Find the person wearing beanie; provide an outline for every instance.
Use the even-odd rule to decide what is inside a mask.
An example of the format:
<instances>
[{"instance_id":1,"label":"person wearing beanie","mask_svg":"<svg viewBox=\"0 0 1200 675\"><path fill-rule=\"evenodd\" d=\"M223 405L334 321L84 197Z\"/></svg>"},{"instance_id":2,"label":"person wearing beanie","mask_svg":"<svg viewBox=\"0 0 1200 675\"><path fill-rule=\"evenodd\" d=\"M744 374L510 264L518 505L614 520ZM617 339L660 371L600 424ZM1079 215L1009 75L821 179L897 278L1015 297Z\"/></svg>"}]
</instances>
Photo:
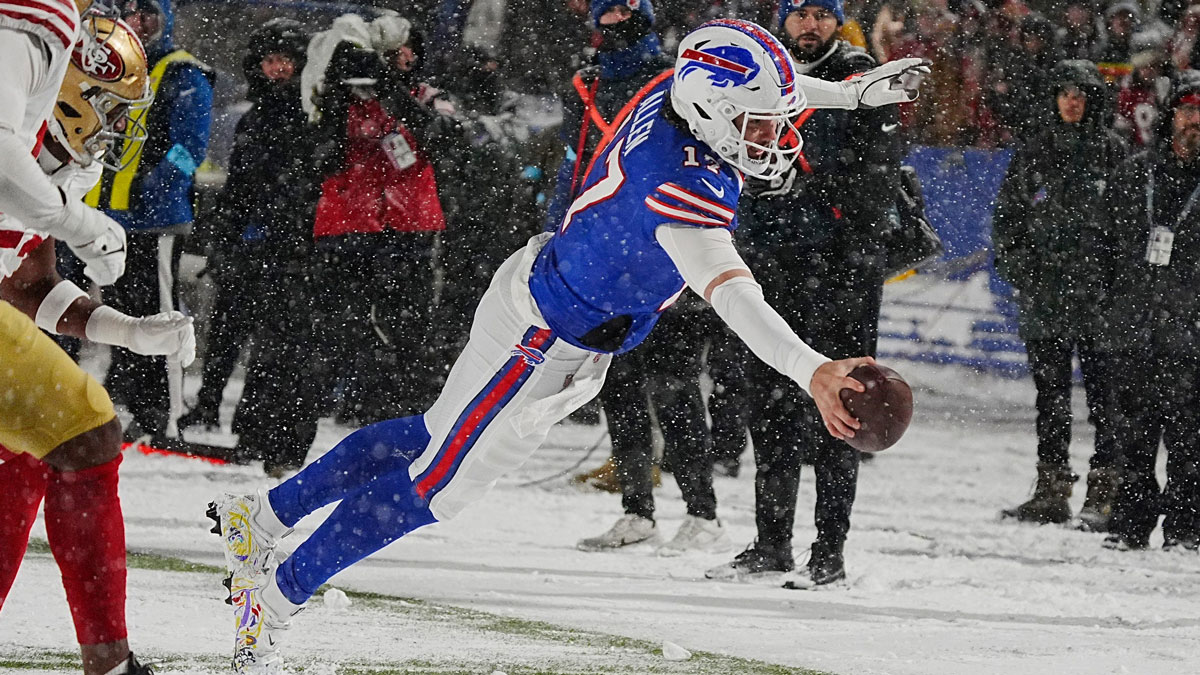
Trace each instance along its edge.
<instances>
[{"instance_id":1,"label":"person wearing beanie","mask_svg":"<svg viewBox=\"0 0 1200 675\"><path fill-rule=\"evenodd\" d=\"M1114 387L1114 418L1118 421L1116 454L1121 457L1121 472L1104 546L1120 550L1145 550L1162 514L1163 549L1195 553L1200 546L1200 375L1200 298L1195 291L1200 282L1200 129L1200 71L1179 72L1162 113L1156 143L1121 164L1109 184L1096 227L1090 231L1084 259L1099 267L1094 271L1102 320L1100 337L1111 354L1108 373ZM1167 484L1160 489L1155 470L1160 442L1167 449Z\"/></svg>"},{"instance_id":2,"label":"person wearing beanie","mask_svg":"<svg viewBox=\"0 0 1200 675\"><path fill-rule=\"evenodd\" d=\"M1050 73L1048 92L1039 104L1053 120L1035 130L1027 143L1017 147L992 214L996 272L1013 286L1018 309L1019 333L1024 341L1036 390L1037 480L1032 498L1003 512L1001 516L1031 523L1066 523L1072 516L1069 500L1077 477L1070 468L1072 358L1077 354L1081 363L1090 422L1095 428L1095 449L1089 466L1087 498L1080 516L1082 528L1102 532L1107 526L1117 478L1117 457L1108 383L1111 373L1097 339L1096 290L1087 272L1087 263L1081 249L1085 232L1099 221L1104 188L1126 154L1122 140L1107 127L1112 107L1108 91L1095 64L1084 60L1063 60Z\"/></svg>"},{"instance_id":3,"label":"person wearing beanie","mask_svg":"<svg viewBox=\"0 0 1200 675\"><path fill-rule=\"evenodd\" d=\"M302 275L294 273L311 257L311 232L292 198L292 176L281 168L301 151L308 119L301 105L300 75L306 63L309 36L298 21L276 17L251 32L242 62L250 108L238 121L227 178L213 210L206 218L208 269L218 285L197 404L178 421L181 430L191 426L218 427L223 391L245 342L255 337L243 397L235 412L232 427L239 436L239 448L261 448L256 455L270 474L282 467L298 467L313 440L316 426L297 423L295 417L309 399L300 396L304 383L281 386L297 359L278 356L293 350L299 338L311 331L295 327L311 316L298 310L282 314L268 309L275 306L308 307L308 303L297 300L308 292Z\"/></svg>"},{"instance_id":4,"label":"person wearing beanie","mask_svg":"<svg viewBox=\"0 0 1200 675\"><path fill-rule=\"evenodd\" d=\"M746 258L755 277L763 280L764 293L792 327L829 354L875 353L883 280L883 246L878 233L887 229L887 215L895 206L901 153L896 108L806 111L795 122L803 135L803 149L789 174L773 182L749 180L739 212ZM755 484L757 536L754 543L730 562L707 571L707 578L743 581L770 574L789 573L784 586L803 589L834 584L845 580L844 545L849 531L860 460L859 453L848 444L825 433L812 400L776 372L759 366L750 357L744 359L748 380L750 429L757 468ZM836 37L845 17L842 0L785 0L778 14L777 34L802 73L825 81L842 82L874 67L874 58ZM815 537L806 567L794 569L792 541L802 464L812 464L816 480Z\"/></svg>"}]
</instances>

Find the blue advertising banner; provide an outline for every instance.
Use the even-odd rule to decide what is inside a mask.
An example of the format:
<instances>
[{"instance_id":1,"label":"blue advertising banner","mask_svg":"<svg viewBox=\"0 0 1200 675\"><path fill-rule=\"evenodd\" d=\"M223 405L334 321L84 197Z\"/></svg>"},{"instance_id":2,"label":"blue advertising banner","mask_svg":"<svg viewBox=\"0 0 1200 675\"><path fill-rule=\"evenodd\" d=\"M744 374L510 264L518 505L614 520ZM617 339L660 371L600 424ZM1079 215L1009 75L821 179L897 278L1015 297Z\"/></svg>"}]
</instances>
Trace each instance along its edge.
<instances>
[{"instance_id":1,"label":"blue advertising banner","mask_svg":"<svg viewBox=\"0 0 1200 675\"><path fill-rule=\"evenodd\" d=\"M1018 377L1028 372L1023 345L1017 335L1015 308L1008 285L996 277L992 264L991 219L993 205L1011 158L1010 150L916 147L904 161L915 168L922 181L928 219L942 238L947 251L942 261L917 275L886 284L881 315L879 352L882 357L958 365Z\"/></svg>"}]
</instances>

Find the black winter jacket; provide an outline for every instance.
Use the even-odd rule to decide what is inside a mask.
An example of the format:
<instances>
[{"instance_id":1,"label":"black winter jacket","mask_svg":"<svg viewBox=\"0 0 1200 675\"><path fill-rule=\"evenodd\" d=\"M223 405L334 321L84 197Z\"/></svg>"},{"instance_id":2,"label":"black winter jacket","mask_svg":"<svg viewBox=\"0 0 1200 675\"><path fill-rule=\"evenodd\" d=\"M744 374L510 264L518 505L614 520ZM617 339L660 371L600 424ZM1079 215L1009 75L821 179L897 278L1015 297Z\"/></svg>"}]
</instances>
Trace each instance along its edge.
<instances>
[{"instance_id":1,"label":"black winter jacket","mask_svg":"<svg viewBox=\"0 0 1200 675\"><path fill-rule=\"evenodd\" d=\"M1101 333L1104 348L1122 351L1165 350L1194 352L1200 347L1200 160L1185 165L1168 149L1161 146L1134 156L1121 165L1104 200L1103 218L1085 233L1085 251L1100 291ZM1146 260L1152 225L1172 229L1174 238L1168 265L1154 265ZM1147 212L1148 195L1154 206Z\"/></svg>"},{"instance_id":2,"label":"black winter jacket","mask_svg":"<svg viewBox=\"0 0 1200 675\"><path fill-rule=\"evenodd\" d=\"M895 105L876 109L843 110L821 109L801 116L802 157L797 158L792 191L784 195L753 197L768 187L761 181L750 180L740 205L738 242L749 250L768 250L782 246L829 250L841 255L847 265L882 264L882 244L880 234L895 207L901 151L897 131L899 119ZM873 58L846 42L838 41L833 52L808 72L809 76L828 81L841 81L875 67Z\"/></svg>"},{"instance_id":3,"label":"black winter jacket","mask_svg":"<svg viewBox=\"0 0 1200 675\"><path fill-rule=\"evenodd\" d=\"M997 273L1017 290L1021 337L1030 340L1089 335L1094 330L1096 291L1087 277L1081 239L1084 229L1099 219L1105 189L1126 153L1121 139L1101 125L1085 123L1067 124L1060 121L1045 126L1016 150L999 193L993 215L993 240Z\"/></svg>"},{"instance_id":4,"label":"black winter jacket","mask_svg":"<svg viewBox=\"0 0 1200 675\"><path fill-rule=\"evenodd\" d=\"M243 246L255 246L257 255L267 255L283 259L302 256L307 250L311 235L311 224L297 223L304 218L296 209L289 163L300 150L300 142L306 135L306 117L301 108L298 83L270 88L257 93L251 107L238 121L227 179L218 199L214 215L213 244L220 252Z\"/></svg>"}]
</instances>

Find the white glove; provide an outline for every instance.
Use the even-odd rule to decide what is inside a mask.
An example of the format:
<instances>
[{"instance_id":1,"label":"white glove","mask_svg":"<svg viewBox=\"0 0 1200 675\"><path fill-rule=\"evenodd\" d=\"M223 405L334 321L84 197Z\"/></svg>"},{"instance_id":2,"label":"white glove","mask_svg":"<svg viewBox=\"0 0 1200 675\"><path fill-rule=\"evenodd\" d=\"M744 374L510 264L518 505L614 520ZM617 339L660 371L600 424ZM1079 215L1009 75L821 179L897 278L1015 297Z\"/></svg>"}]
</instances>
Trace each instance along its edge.
<instances>
[{"instance_id":1,"label":"white glove","mask_svg":"<svg viewBox=\"0 0 1200 675\"><path fill-rule=\"evenodd\" d=\"M917 99L919 93L918 89L925 75L930 73L930 62L920 58L906 58L886 63L845 82L844 85L852 89L852 95L860 106L877 107L911 101Z\"/></svg>"},{"instance_id":2,"label":"white glove","mask_svg":"<svg viewBox=\"0 0 1200 675\"><path fill-rule=\"evenodd\" d=\"M113 219L102 213L79 202L68 202L68 210L72 211L72 216L85 224L81 231L89 234L80 235L64 240L79 259L85 263L85 274L100 286L112 284L123 275L125 269L126 251L126 233L123 227Z\"/></svg>"},{"instance_id":3,"label":"white glove","mask_svg":"<svg viewBox=\"0 0 1200 675\"><path fill-rule=\"evenodd\" d=\"M101 306L94 310L85 328L85 335L90 341L121 346L141 355L165 355L171 360L180 362L185 368L195 360L196 344L192 318L175 311L166 312L139 318L130 317L108 306Z\"/></svg>"}]
</instances>

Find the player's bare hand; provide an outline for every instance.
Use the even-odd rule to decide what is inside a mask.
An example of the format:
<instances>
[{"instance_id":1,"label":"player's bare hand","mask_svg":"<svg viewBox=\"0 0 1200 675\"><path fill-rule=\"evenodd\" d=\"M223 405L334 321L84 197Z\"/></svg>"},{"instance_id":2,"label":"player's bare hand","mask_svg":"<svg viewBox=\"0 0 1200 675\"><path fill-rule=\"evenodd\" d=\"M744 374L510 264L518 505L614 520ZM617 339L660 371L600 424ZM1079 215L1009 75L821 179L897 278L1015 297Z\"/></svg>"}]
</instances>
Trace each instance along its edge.
<instances>
[{"instance_id":1,"label":"player's bare hand","mask_svg":"<svg viewBox=\"0 0 1200 675\"><path fill-rule=\"evenodd\" d=\"M865 385L856 379L849 377L849 373L859 366L865 364L876 364L874 358L868 356L827 362L815 371L809 389L829 433L835 437L844 440L853 437L855 430L861 427L860 422L852 416L841 401L840 390L848 388L860 392L865 391Z\"/></svg>"}]
</instances>

